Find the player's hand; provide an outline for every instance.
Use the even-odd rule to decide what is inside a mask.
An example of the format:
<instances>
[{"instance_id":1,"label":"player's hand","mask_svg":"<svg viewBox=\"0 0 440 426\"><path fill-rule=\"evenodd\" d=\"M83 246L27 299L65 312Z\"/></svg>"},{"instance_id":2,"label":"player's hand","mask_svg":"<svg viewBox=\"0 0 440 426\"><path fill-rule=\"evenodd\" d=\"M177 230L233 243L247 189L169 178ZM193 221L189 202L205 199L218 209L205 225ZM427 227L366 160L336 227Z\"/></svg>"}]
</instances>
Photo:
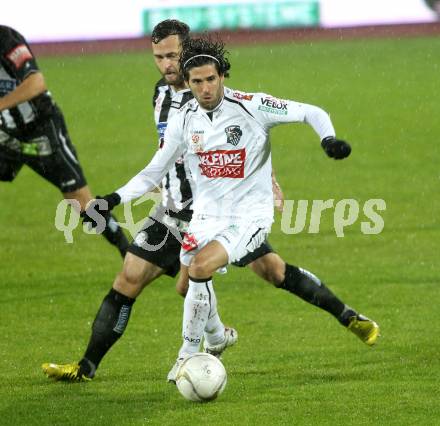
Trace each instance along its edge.
<instances>
[{"instance_id":1,"label":"player's hand","mask_svg":"<svg viewBox=\"0 0 440 426\"><path fill-rule=\"evenodd\" d=\"M102 197L97 195L96 198L88 203L85 210L81 214L82 220L83 218L83 223L90 224L91 228L97 228L99 219L104 218L106 223L110 215L111 210L120 203L121 199L117 193L112 193Z\"/></svg>"},{"instance_id":2,"label":"player's hand","mask_svg":"<svg viewBox=\"0 0 440 426\"><path fill-rule=\"evenodd\" d=\"M321 143L322 147L326 153L330 158L334 158L336 160L345 158L349 156L351 152L351 146L346 142L342 140L337 139L332 136L323 139Z\"/></svg>"}]
</instances>

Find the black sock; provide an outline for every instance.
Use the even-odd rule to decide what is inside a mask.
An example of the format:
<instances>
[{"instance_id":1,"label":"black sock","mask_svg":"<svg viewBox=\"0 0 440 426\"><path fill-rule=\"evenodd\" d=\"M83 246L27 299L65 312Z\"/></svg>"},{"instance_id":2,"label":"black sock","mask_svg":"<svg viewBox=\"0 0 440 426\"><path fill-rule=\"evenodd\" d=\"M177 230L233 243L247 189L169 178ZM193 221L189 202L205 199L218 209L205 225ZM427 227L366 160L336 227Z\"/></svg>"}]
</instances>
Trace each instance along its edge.
<instances>
[{"instance_id":1,"label":"black sock","mask_svg":"<svg viewBox=\"0 0 440 426\"><path fill-rule=\"evenodd\" d=\"M87 349L82 360L79 362L82 374L93 377L98 366L102 359L108 351L123 334L127 325L132 307L135 299L130 298L123 295L112 288L103 301L92 326L92 332Z\"/></svg>"},{"instance_id":2,"label":"black sock","mask_svg":"<svg viewBox=\"0 0 440 426\"><path fill-rule=\"evenodd\" d=\"M286 264L285 279L280 288L282 288L298 296L302 299L328 312L338 319L339 322L345 326L348 325L350 317L356 315L356 312L346 305L338 298L315 276L309 272L292 265Z\"/></svg>"},{"instance_id":3,"label":"black sock","mask_svg":"<svg viewBox=\"0 0 440 426\"><path fill-rule=\"evenodd\" d=\"M116 218L111 214L106 222L106 226L102 234L106 239L110 243L118 248L122 257L125 257L126 252L129 244L127 239L122 229L117 223Z\"/></svg>"}]
</instances>

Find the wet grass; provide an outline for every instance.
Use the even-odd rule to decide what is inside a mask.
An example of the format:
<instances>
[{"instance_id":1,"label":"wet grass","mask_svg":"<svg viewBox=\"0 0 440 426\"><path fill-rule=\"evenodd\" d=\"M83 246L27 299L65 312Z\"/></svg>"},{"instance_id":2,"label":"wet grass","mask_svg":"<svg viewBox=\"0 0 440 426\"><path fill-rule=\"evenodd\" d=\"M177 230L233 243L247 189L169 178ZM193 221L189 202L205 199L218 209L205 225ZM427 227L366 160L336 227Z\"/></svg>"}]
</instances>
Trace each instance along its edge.
<instances>
[{"instance_id":1,"label":"wet grass","mask_svg":"<svg viewBox=\"0 0 440 426\"><path fill-rule=\"evenodd\" d=\"M84 351L93 317L121 264L117 252L100 238L74 231L74 244L68 244L54 226L55 210L59 193L25 167L12 185L0 185L1 338L0 343L0 423L7 425L151 424L276 425L436 425L440 418L437 396L439 368L438 311L439 172L440 103L438 99L438 78L440 70L440 40L436 38L301 43L231 49L232 74L228 86L319 105L331 113L338 135L352 143L353 155L342 163L329 160L324 154L315 135L304 125L285 125L272 132L273 163L287 199L296 200L357 200L360 206L358 218L344 229L345 238L336 237L333 208L322 212L319 234L307 233L310 215L303 233L287 235L282 232L279 214L269 241L286 260L315 272L347 303L377 320L383 329L378 347L367 348L327 314L263 282L249 271L233 269L216 281L219 308L225 322L239 329L240 341L224 358L229 384L217 402L202 405L186 402L165 379L180 342L182 300L174 293L174 281L163 277L146 289L137 302L126 334L104 360L93 383L69 385L49 382L40 371L42 361L66 362L78 360ZM40 65L55 97L65 113L70 132L91 187L97 193L107 193L119 187L148 162L157 146L150 99L157 74L148 53L41 59ZM384 230L378 235L363 235L360 223L370 221L361 208L371 198L386 200L386 210L379 212L384 222ZM146 207L138 206L137 216L144 214Z\"/></svg>"}]
</instances>

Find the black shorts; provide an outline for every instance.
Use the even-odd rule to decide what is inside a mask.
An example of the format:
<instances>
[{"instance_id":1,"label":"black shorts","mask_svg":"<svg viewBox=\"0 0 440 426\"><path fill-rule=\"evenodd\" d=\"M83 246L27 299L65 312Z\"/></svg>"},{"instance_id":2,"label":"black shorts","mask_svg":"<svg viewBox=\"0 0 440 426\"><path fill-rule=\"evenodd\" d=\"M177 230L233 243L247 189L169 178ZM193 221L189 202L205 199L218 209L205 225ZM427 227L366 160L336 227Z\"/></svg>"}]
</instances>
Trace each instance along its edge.
<instances>
[{"instance_id":1,"label":"black shorts","mask_svg":"<svg viewBox=\"0 0 440 426\"><path fill-rule=\"evenodd\" d=\"M150 217L136 237L128 247L128 251L140 258L162 268L167 276L175 277L180 269L180 257L181 243L165 225ZM234 266L243 267L263 256L274 251L266 239L261 246L238 261L233 263ZM183 233L180 233L181 237L183 241ZM148 246L144 245L146 241Z\"/></svg>"},{"instance_id":2,"label":"black shorts","mask_svg":"<svg viewBox=\"0 0 440 426\"><path fill-rule=\"evenodd\" d=\"M244 267L261 257L269 253L273 253L274 251L273 249L267 240L265 240L262 245L261 245L256 249L253 252L249 253L245 256L237 261L232 263L232 265L239 267Z\"/></svg>"},{"instance_id":3,"label":"black shorts","mask_svg":"<svg viewBox=\"0 0 440 426\"><path fill-rule=\"evenodd\" d=\"M168 227L161 223L150 217L147 220L142 229L136 236L129 246L127 251L142 259L162 268L166 274L172 277L176 276L180 269L180 256L181 242L173 234ZM182 241L183 239L183 233L180 233Z\"/></svg>"},{"instance_id":4,"label":"black shorts","mask_svg":"<svg viewBox=\"0 0 440 426\"><path fill-rule=\"evenodd\" d=\"M71 192L86 186L87 184L74 147L71 142L62 115L56 115L35 127L31 135L19 140L12 138L5 143L0 144L0 164L0 170L5 169L4 178L0 180L12 181L18 173L24 163L45 179L57 187L62 193Z\"/></svg>"}]
</instances>

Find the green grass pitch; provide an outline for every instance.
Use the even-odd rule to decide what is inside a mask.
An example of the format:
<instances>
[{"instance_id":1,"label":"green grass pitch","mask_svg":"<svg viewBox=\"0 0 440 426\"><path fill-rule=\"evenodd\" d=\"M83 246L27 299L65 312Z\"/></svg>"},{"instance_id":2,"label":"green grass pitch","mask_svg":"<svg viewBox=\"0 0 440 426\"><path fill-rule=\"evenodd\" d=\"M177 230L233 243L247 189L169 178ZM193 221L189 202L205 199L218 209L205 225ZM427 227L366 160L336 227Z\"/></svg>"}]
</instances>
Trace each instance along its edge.
<instances>
[{"instance_id":1,"label":"green grass pitch","mask_svg":"<svg viewBox=\"0 0 440 426\"><path fill-rule=\"evenodd\" d=\"M230 48L232 68L228 87L265 93L318 105L330 112L339 136L353 144L352 157L339 163L326 158L312 129L298 124L277 127L272 133L273 163L287 199L297 200L357 199L361 207L368 198L385 199L384 231L377 235L363 235L360 222L367 221L361 210L357 221L345 229L345 238L338 238L333 228L333 209L323 211L320 233L282 234L278 213L270 241L285 260L315 272L344 301L379 322L383 334L376 348L368 348L326 313L262 282L248 270L231 269L227 275L215 278L222 319L239 330L239 343L223 356L229 379L224 395L211 404L194 404L182 399L175 388L164 381L180 344L182 301L174 291L174 280L164 277L147 288L136 303L126 333L105 358L94 381L86 384L52 383L44 377L39 366L44 362L73 362L82 357L96 310L122 264L117 252L101 238L75 231L73 244L65 243L63 234L54 228L55 209L61 195L29 169L23 168L14 184L0 184L0 330L0 424L5 425L199 425L437 425L440 421L438 394L440 341L439 336L439 224L440 42L438 38L335 41ZM145 53L76 57L41 58L39 62L51 90L65 114L69 129L93 193L106 194L122 185L148 162L157 146L151 106L152 87L158 76L149 53ZM139 206L135 213L141 218L146 206Z\"/></svg>"}]
</instances>

